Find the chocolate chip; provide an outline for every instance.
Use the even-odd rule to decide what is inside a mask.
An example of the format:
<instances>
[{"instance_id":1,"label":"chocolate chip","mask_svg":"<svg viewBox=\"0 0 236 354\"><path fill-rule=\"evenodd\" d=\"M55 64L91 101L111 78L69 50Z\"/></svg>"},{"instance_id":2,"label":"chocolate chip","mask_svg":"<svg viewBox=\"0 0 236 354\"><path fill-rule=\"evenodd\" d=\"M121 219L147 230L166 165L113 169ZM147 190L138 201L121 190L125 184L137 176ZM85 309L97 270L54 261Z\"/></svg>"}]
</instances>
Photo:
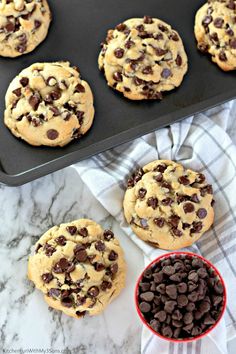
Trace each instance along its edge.
<instances>
[{"instance_id":1,"label":"chocolate chip","mask_svg":"<svg viewBox=\"0 0 236 354\"><path fill-rule=\"evenodd\" d=\"M183 205L183 209L185 213L185 214L190 213L192 213L194 210L194 205L191 203L186 203Z\"/></svg>"},{"instance_id":2,"label":"chocolate chip","mask_svg":"<svg viewBox=\"0 0 236 354\"><path fill-rule=\"evenodd\" d=\"M24 87L26 87L28 85L29 81L30 80L26 77L24 77L20 79L20 84Z\"/></svg>"},{"instance_id":3,"label":"chocolate chip","mask_svg":"<svg viewBox=\"0 0 236 354\"><path fill-rule=\"evenodd\" d=\"M150 75L153 74L153 71L151 66L146 66L142 71L142 73L146 75Z\"/></svg>"},{"instance_id":4,"label":"chocolate chip","mask_svg":"<svg viewBox=\"0 0 236 354\"><path fill-rule=\"evenodd\" d=\"M191 197L191 201L195 203L199 203L200 201L197 195L198 194L193 194Z\"/></svg>"},{"instance_id":5,"label":"chocolate chip","mask_svg":"<svg viewBox=\"0 0 236 354\"><path fill-rule=\"evenodd\" d=\"M166 338L171 338L173 336L173 332L170 326L166 326L162 328L162 332L163 336L168 337Z\"/></svg>"},{"instance_id":6,"label":"chocolate chip","mask_svg":"<svg viewBox=\"0 0 236 354\"><path fill-rule=\"evenodd\" d=\"M236 38L232 39L229 41L229 44L232 49L236 49Z\"/></svg>"},{"instance_id":7,"label":"chocolate chip","mask_svg":"<svg viewBox=\"0 0 236 354\"><path fill-rule=\"evenodd\" d=\"M164 311L166 311L166 312L171 314L171 312L172 314L177 304L177 302L175 301L167 301L164 306Z\"/></svg>"},{"instance_id":8,"label":"chocolate chip","mask_svg":"<svg viewBox=\"0 0 236 354\"><path fill-rule=\"evenodd\" d=\"M24 53L25 52L27 48L26 44L19 44L16 48L16 50L20 53Z\"/></svg>"},{"instance_id":9,"label":"chocolate chip","mask_svg":"<svg viewBox=\"0 0 236 354\"><path fill-rule=\"evenodd\" d=\"M190 233L197 233L201 231L203 226L202 223L203 222L198 221L200 222L193 222L192 227L190 231Z\"/></svg>"},{"instance_id":10,"label":"chocolate chip","mask_svg":"<svg viewBox=\"0 0 236 354\"><path fill-rule=\"evenodd\" d=\"M131 40L127 40L127 42L125 44L125 48L129 49L133 46L136 45L134 44L136 43Z\"/></svg>"},{"instance_id":11,"label":"chocolate chip","mask_svg":"<svg viewBox=\"0 0 236 354\"><path fill-rule=\"evenodd\" d=\"M175 268L173 266L169 265L165 266L164 266L162 271L163 271L164 274L169 275L173 275L175 272Z\"/></svg>"},{"instance_id":12,"label":"chocolate chip","mask_svg":"<svg viewBox=\"0 0 236 354\"><path fill-rule=\"evenodd\" d=\"M166 68L164 69L163 70L161 74L161 77L165 79L169 78L170 77L172 73L170 69Z\"/></svg>"},{"instance_id":13,"label":"chocolate chip","mask_svg":"<svg viewBox=\"0 0 236 354\"><path fill-rule=\"evenodd\" d=\"M66 229L72 236L76 234L77 232L77 227L75 226L67 226Z\"/></svg>"},{"instance_id":14,"label":"chocolate chip","mask_svg":"<svg viewBox=\"0 0 236 354\"><path fill-rule=\"evenodd\" d=\"M187 284L183 282L181 284L180 282L177 286L177 289L180 294L185 294L187 291Z\"/></svg>"},{"instance_id":15,"label":"chocolate chip","mask_svg":"<svg viewBox=\"0 0 236 354\"><path fill-rule=\"evenodd\" d=\"M141 300L145 301L146 302L151 302L154 298L154 293L150 291L146 292L145 292L140 295Z\"/></svg>"},{"instance_id":16,"label":"chocolate chip","mask_svg":"<svg viewBox=\"0 0 236 354\"><path fill-rule=\"evenodd\" d=\"M55 239L55 240L58 245L62 246L66 245L66 238L62 235L58 237Z\"/></svg>"},{"instance_id":17,"label":"chocolate chip","mask_svg":"<svg viewBox=\"0 0 236 354\"><path fill-rule=\"evenodd\" d=\"M177 289L176 285L172 284L167 286L166 287L166 293L170 298L175 300L177 297Z\"/></svg>"},{"instance_id":18,"label":"chocolate chip","mask_svg":"<svg viewBox=\"0 0 236 354\"><path fill-rule=\"evenodd\" d=\"M110 266L110 270L113 275L117 273L118 271L118 265L119 264L115 263Z\"/></svg>"},{"instance_id":19,"label":"chocolate chip","mask_svg":"<svg viewBox=\"0 0 236 354\"><path fill-rule=\"evenodd\" d=\"M162 32L167 32L168 30L169 29L165 26L161 24L159 24L158 27Z\"/></svg>"},{"instance_id":20,"label":"chocolate chip","mask_svg":"<svg viewBox=\"0 0 236 354\"><path fill-rule=\"evenodd\" d=\"M88 291L88 295L90 295L92 297L97 297L97 296L99 293L99 288L96 286L92 286L94 287L90 287Z\"/></svg>"},{"instance_id":21,"label":"chocolate chip","mask_svg":"<svg viewBox=\"0 0 236 354\"><path fill-rule=\"evenodd\" d=\"M179 295L178 294L177 301L178 305L180 308L185 307L188 303L188 299L186 295L181 295L183 294ZM189 299L189 300L193 301L194 300Z\"/></svg>"},{"instance_id":22,"label":"chocolate chip","mask_svg":"<svg viewBox=\"0 0 236 354\"><path fill-rule=\"evenodd\" d=\"M168 197L164 199L160 202L165 206L170 206L174 201L170 198Z\"/></svg>"},{"instance_id":23,"label":"chocolate chip","mask_svg":"<svg viewBox=\"0 0 236 354\"><path fill-rule=\"evenodd\" d=\"M70 263L66 258L61 258L53 267L53 272L58 274L66 272L71 265L71 261Z\"/></svg>"},{"instance_id":24,"label":"chocolate chip","mask_svg":"<svg viewBox=\"0 0 236 354\"><path fill-rule=\"evenodd\" d=\"M160 325L159 321L158 321L154 319L150 321L150 325L153 330L157 332L160 330Z\"/></svg>"},{"instance_id":25,"label":"chocolate chip","mask_svg":"<svg viewBox=\"0 0 236 354\"><path fill-rule=\"evenodd\" d=\"M58 100L61 96L61 95L60 91L52 91L50 94L50 96L53 101Z\"/></svg>"},{"instance_id":26,"label":"chocolate chip","mask_svg":"<svg viewBox=\"0 0 236 354\"><path fill-rule=\"evenodd\" d=\"M115 48L114 54L116 57L117 58L122 58L124 55L124 50L121 48L117 48L116 50Z\"/></svg>"},{"instance_id":27,"label":"chocolate chip","mask_svg":"<svg viewBox=\"0 0 236 354\"><path fill-rule=\"evenodd\" d=\"M96 251L97 250L101 252L105 251L105 247L106 249L104 242L100 241L97 241L95 244Z\"/></svg>"},{"instance_id":28,"label":"chocolate chip","mask_svg":"<svg viewBox=\"0 0 236 354\"><path fill-rule=\"evenodd\" d=\"M162 310L162 311L157 312L154 316L154 318L159 320L161 322L165 322L167 316L165 311Z\"/></svg>"},{"instance_id":29,"label":"chocolate chip","mask_svg":"<svg viewBox=\"0 0 236 354\"><path fill-rule=\"evenodd\" d=\"M151 305L149 303L145 302L141 302L139 305L139 308L142 313L148 313L151 309Z\"/></svg>"},{"instance_id":30,"label":"chocolate chip","mask_svg":"<svg viewBox=\"0 0 236 354\"><path fill-rule=\"evenodd\" d=\"M38 243L35 249L35 253L37 254L40 248L41 250L42 246L42 245Z\"/></svg>"},{"instance_id":31,"label":"chocolate chip","mask_svg":"<svg viewBox=\"0 0 236 354\"><path fill-rule=\"evenodd\" d=\"M218 17L216 18L215 18L214 22L213 22L215 27L218 28L222 28L223 24L224 24L224 20L222 18Z\"/></svg>"},{"instance_id":32,"label":"chocolate chip","mask_svg":"<svg viewBox=\"0 0 236 354\"><path fill-rule=\"evenodd\" d=\"M53 278L53 277L52 273L44 273L41 277L44 283L48 284L49 283L50 283Z\"/></svg>"},{"instance_id":33,"label":"chocolate chip","mask_svg":"<svg viewBox=\"0 0 236 354\"><path fill-rule=\"evenodd\" d=\"M223 294L223 286L220 281L217 281L214 287L214 292L215 290L216 294L221 295Z\"/></svg>"},{"instance_id":34,"label":"chocolate chip","mask_svg":"<svg viewBox=\"0 0 236 354\"><path fill-rule=\"evenodd\" d=\"M84 227L78 230L78 234L84 237L87 237L88 235L88 231L86 227Z\"/></svg>"},{"instance_id":35,"label":"chocolate chip","mask_svg":"<svg viewBox=\"0 0 236 354\"><path fill-rule=\"evenodd\" d=\"M105 269L105 268L104 264L97 262L95 263L94 264L95 270L99 272Z\"/></svg>"},{"instance_id":36,"label":"chocolate chip","mask_svg":"<svg viewBox=\"0 0 236 354\"><path fill-rule=\"evenodd\" d=\"M50 140L54 140L58 138L59 134L57 130L53 129L49 129L46 134L47 134L47 138Z\"/></svg>"},{"instance_id":37,"label":"chocolate chip","mask_svg":"<svg viewBox=\"0 0 236 354\"><path fill-rule=\"evenodd\" d=\"M61 304L64 306L69 308L73 306L73 300L72 298L68 296L69 297L63 297L61 300Z\"/></svg>"},{"instance_id":38,"label":"chocolate chip","mask_svg":"<svg viewBox=\"0 0 236 354\"><path fill-rule=\"evenodd\" d=\"M53 116L59 116L60 114L60 112L58 108L51 106L53 107L48 108L51 109L49 110L53 112Z\"/></svg>"},{"instance_id":39,"label":"chocolate chip","mask_svg":"<svg viewBox=\"0 0 236 354\"><path fill-rule=\"evenodd\" d=\"M162 228L164 226L165 220L164 218L154 218L154 220L153 220L156 225L160 228Z\"/></svg>"},{"instance_id":40,"label":"chocolate chip","mask_svg":"<svg viewBox=\"0 0 236 354\"><path fill-rule=\"evenodd\" d=\"M176 215L171 215L168 220L168 224L169 222L173 227L177 228L180 220L180 217Z\"/></svg>"},{"instance_id":41,"label":"chocolate chip","mask_svg":"<svg viewBox=\"0 0 236 354\"><path fill-rule=\"evenodd\" d=\"M201 219L203 219L207 216L207 212L205 208L200 208L197 212L197 216Z\"/></svg>"},{"instance_id":42,"label":"chocolate chip","mask_svg":"<svg viewBox=\"0 0 236 354\"><path fill-rule=\"evenodd\" d=\"M212 16L205 16L202 22L202 25L205 27L209 25L212 21L213 20Z\"/></svg>"},{"instance_id":43,"label":"chocolate chip","mask_svg":"<svg viewBox=\"0 0 236 354\"><path fill-rule=\"evenodd\" d=\"M109 255L108 258L110 261L114 261L118 258L118 254L114 251L112 250Z\"/></svg>"},{"instance_id":44,"label":"chocolate chip","mask_svg":"<svg viewBox=\"0 0 236 354\"><path fill-rule=\"evenodd\" d=\"M234 10L235 10L236 6L234 2L234 0L229 0L229 3L226 5L229 9Z\"/></svg>"},{"instance_id":45,"label":"chocolate chip","mask_svg":"<svg viewBox=\"0 0 236 354\"><path fill-rule=\"evenodd\" d=\"M44 249L46 256L50 257L50 255L51 257L53 253L56 252L56 249L52 246L50 244L46 243L44 246Z\"/></svg>"},{"instance_id":46,"label":"chocolate chip","mask_svg":"<svg viewBox=\"0 0 236 354\"><path fill-rule=\"evenodd\" d=\"M41 21L37 20L35 20L34 23L34 28L37 29L42 25Z\"/></svg>"},{"instance_id":47,"label":"chocolate chip","mask_svg":"<svg viewBox=\"0 0 236 354\"><path fill-rule=\"evenodd\" d=\"M107 281L103 281L101 285L101 290L106 291L107 289L111 289L112 285L112 283Z\"/></svg>"},{"instance_id":48,"label":"chocolate chip","mask_svg":"<svg viewBox=\"0 0 236 354\"><path fill-rule=\"evenodd\" d=\"M143 199L145 196L147 192L147 190L143 188L140 188L138 192L138 194L139 198Z\"/></svg>"},{"instance_id":49,"label":"chocolate chip","mask_svg":"<svg viewBox=\"0 0 236 354\"><path fill-rule=\"evenodd\" d=\"M151 207L155 210L157 208L158 204L158 199L153 197L149 197L151 198L148 198L147 203L147 205Z\"/></svg>"},{"instance_id":50,"label":"chocolate chip","mask_svg":"<svg viewBox=\"0 0 236 354\"><path fill-rule=\"evenodd\" d=\"M29 99L29 103L35 112L37 110L39 105L41 101L40 97L38 93L34 93Z\"/></svg>"},{"instance_id":51,"label":"chocolate chip","mask_svg":"<svg viewBox=\"0 0 236 354\"><path fill-rule=\"evenodd\" d=\"M144 22L145 24L149 24L153 23L153 21L152 17L148 16L144 16Z\"/></svg>"},{"instance_id":52,"label":"chocolate chip","mask_svg":"<svg viewBox=\"0 0 236 354\"><path fill-rule=\"evenodd\" d=\"M79 244L77 245L76 245L73 251L74 251L75 257L77 261L81 262L85 262L87 260L87 256L88 256L84 246Z\"/></svg>"},{"instance_id":53,"label":"chocolate chip","mask_svg":"<svg viewBox=\"0 0 236 354\"><path fill-rule=\"evenodd\" d=\"M59 297L61 293L60 289L52 288L50 290L49 288L48 295L49 296L54 298L58 298Z\"/></svg>"},{"instance_id":54,"label":"chocolate chip","mask_svg":"<svg viewBox=\"0 0 236 354\"><path fill-rule=\"evenodd\" d=\"M123 80L123 78L121 72L117 72L119 71L113 73L113 79L118 82L122 82Z\"/></svg>"},{"instance_id":55,"label":"chocolate chip","mask_svg":"<svg viewBox=\"0 0 236 354\"><path fill-rule=\"evenodd\" d=\"M190 183L189 179L185 176L182 176L178 178L179 183L185 185L189 185Z\"/></svg>"},{"instance_id":56,"label":"chocolate chip","mask_svg":"<svg viewBox=\"0 0 236 354\"><path fill-rule=\"evenodd\" d=\"M181 56L178 54L175 61L177 66L181 66L182 65L182 61L183 61Z\"/></svg>"},{"instance_id":57,"label":"chocolate chip","mask_svg":"<svg viewBox=\"0 0 236 354\"><path fill-rule=\"evenodd\" d=\"M165 50L160 48L156 48L154 49L157 56L161 56L165 55L168 51L169 50Z\"/></svg>"},{"instance_id":58,"label":"chocolate chip","mask_svg":"<svg viewBox=\"0 0 236 354\"><path fill-rule=\"evenodd\" d=\"M203 322L203 323L207 325L211 325L215 323L216 322L215 319L212 318L210 314L207 314L204 319Z\"/></svg>"},{"instance_id":59,"label":"chocolate chip","mask_svg":"<svg viewBox=\"0 0 236 354\"><path fill-rule=\"evenodd\" d=\"M17 97L19 97L21 96L21 88L18 88L12 91Z\"/></svg>"},{"instance_id":60,"label":"chocolate chip","mask_svg":"<svg viewBox=\"0 0 236 354\"><path fill-rule=\"evenodd\" d=\"M219 55L219 59L224 62L227 61L227 57L224 51L222 50Z\"/></svg>"},{"instance_id":61,"label":"chocolate chip","mask_svg":"<svg viewBox=\"0 0 236 354\"><path fill-rule=\"evenodd\" d=\"M124 23L121 23L116 26L116 30L123 32L127 27Z\"/></svg>"},{"instance_id":62,"label":"chocolate chip","mask_svg":"<svg viewBox=\"0 0 236 354\"><path fill-rule=\"evenodd\" d=\"M9 22L4 26L6 27L4 27L7 32L14 32L15 28L15 24L13 22Z\"/></svg>"},{"instance_id":63,"label":"chocolate chip","mask_svg":"<svg viewBox=\"0 0 236 354\"><path fill-rule=\"evenodd\" d=\"M114 233L110 230L105 230L103 234L104 235L104 239L107 241L109 241L114 238Z\"/></svg>"}]
</instances>

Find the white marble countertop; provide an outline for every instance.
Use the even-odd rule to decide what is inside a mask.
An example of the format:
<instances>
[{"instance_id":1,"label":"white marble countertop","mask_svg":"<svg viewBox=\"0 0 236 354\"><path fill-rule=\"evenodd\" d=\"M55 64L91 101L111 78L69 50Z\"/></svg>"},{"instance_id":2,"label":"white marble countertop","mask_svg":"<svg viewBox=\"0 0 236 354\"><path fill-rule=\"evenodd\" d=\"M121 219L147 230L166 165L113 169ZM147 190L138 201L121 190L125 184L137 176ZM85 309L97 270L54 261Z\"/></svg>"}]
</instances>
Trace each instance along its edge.
<instances>
[{"instance_id":1,"label":"white marble countertop","mask_svg":"<svg viewBox=\"0 0 236 354\"><path fill-rule=\"evenodd\" d=\"M0 352L23 349L28 350L38 349L35 353L43 349L48 352L57 352L85 354L140 354L141 325L134 308L133 297L135 282L143 267L143 259L140 251L120 230L118 225L96 201L87 188L82 183L76 172L71 167L60 171L20 187L14 188L0 186L0 214L1 220L0 237L1 243L0 254L1 258L0 278ZM33 287L26 277L28 255L30 254L32 246L36 241L47 229L56 224L73 220L82 217L89 217L114 230L125 250L128 269L127 286L118 298L100 316L76 320L48 308L41 293ZM236 144L236 121L231 119L229 133ZM229 350L231 354L236 353L236 339L230 343Z\"/></svg>"},{"instance_id":2,"label":"white marble countertop","mask_svg":"<svg viewBox=\"0 0 236 354\"><path fill-rule=\"evenodd\" d=\"M0 351L14 349L65 350L69 353L94 354L140 353L141 324L135 312L133 297L135 282L143 267L143 259L140 251L120 230L117 224L94 199L87 188L82 183L77 173L70 167L18 188L0 187L0 214L2 222L0 233L1 242L0 255L1 262L0 275ZM33 245L43 232L55 224L70 221L82 217L89 217L112 229L119 239L125 250L128 267L127 286L120 296L105 311L102 315L76 320L53 310L49 309L43 299L41 292L35 289L26 277L28 256Z\"/></svg>"}]
</instances>

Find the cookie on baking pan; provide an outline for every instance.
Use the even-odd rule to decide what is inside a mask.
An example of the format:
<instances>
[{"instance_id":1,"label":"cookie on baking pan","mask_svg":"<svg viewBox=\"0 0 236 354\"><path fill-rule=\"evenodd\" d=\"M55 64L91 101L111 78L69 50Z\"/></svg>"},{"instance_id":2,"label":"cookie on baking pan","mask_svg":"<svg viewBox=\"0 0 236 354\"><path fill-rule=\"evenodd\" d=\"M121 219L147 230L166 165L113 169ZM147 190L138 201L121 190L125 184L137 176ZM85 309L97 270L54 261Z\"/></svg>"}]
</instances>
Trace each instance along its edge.
<instances>
[{"instance_id":1,"label":"cookie on baking pan","mask_svg":"<svg viewBox=\"0 0 236 354\"><path fill-rule=\"evenodd\" d=\"M4 121L6 125L16 137L21 138L30 144L37 146L41 145L52 146L64 146L74 139L82 136L88 131L92 124L94 116L93 97L91 90L87 82L81 79L78 69L70 66L69 62L56 62L54 63L36 63L25 69L12 81L7 91L5 100L6 106L4 117Z\"/></svg>"},{"instance_id":2,"label":"cookie on baking pan","mask_svg":"<svg viewBox=\"0 0 236 354\"><path fill-rule=\"evenodd\" d=\"M198 49L205 53L209 53L212 57L212 61L216 63L223 71L236 70L236 0L222 0L220 1L210 0L197 11L195 22L195 34L198 44Z\"/></svg>"},{"instance_id":3,"label":"cookie on baking pan","mask_svg":"<svg viewBox=\"0 0 236 354\"><path fill-rule=\"evenodd\" d=\"M96 222L86 219L80 219L67 224L62 224L59 226L55 226L46 232L39 240L36 245L35 254L29 258L28 269L28 278L33 281L36 287L44 293L45 299L49 306L61 311L70 316L77 318L86 315L96 315L102 312L109 303L118 295L125 285L126 267L123 252L118 241L114 236L113 232L109 230L104 230Z\"/></svg>"},{"instance_id":4,"label":"cookie on baking pan","mask_svg":"<svg viewBox=\"0 0 236 354\"><path fill-rule=\"evenodd\" d=\"M0 3L0 56L9 57L16 57L33 51L45 38L47 34L51 19L51 13L48 4L46 0L2 0Z\"/></svg>"},{"instance_id":5,"label":"cookie on baking pan","mask_svg":"<svg viewBox=\"0 0 236 354\"><path fill-rule=\"evenodd\" d=\"M100 70L103 70L109 86L123 93L124 96L132 100L155 99L162 99L162 92L172 90L180 85L188 69L187 58L182 41L177 32L172 29L170 25L158 19L146 16L143 18L136 18L130 19L116 26L115 30L109 30L105 41L102 46L98 61Z\"/></svg>"},{"instance_id":6,"label":"cookie on baking pan","mask_svg":"<svg viewBox=\"0 0 236 354\"><path fill-rule=\"evenodd\" d=\"M185 168L181 165L175 162L167 160L156 160L139 169L128 181L128 188L125 194L124 201L124 213L127 221L136 235L143 240L150 243L156 247L169 250L173 250L189 246L199 239L203 233L209 229L213 222L214 217L213 204L213 195L212 186L208 184L204 175Z\"/></svg>"}]
</instances>

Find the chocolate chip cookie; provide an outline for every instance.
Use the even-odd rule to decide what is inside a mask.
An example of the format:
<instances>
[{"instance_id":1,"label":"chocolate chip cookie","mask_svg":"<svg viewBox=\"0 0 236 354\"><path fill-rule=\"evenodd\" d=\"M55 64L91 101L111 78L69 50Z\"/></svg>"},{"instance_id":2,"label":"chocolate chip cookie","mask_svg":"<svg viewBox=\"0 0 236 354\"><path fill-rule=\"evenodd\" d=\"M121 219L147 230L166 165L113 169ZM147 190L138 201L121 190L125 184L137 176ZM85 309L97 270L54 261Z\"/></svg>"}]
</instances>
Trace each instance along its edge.
<instances>
[{"instance_id":1,"label":"chocolate chip cookie","mask_svg":"<svg viewBox=\"0 0 236 354\"><path fill-rule=\"evenodd\" d=\"M210 0L197 11L195 22L195 34L198 44L198 49L204 53L209 53L212 57L212 61L216 63L223 71L236 70L236 0Z\"/></svg>"},{"instance_id":2,"label":"chocolate chip cookie","mask_svg":"<svg viewBox=\"0 0 236 354\"><path fill-rule=\"evenodd\" d=\"M102 312L105 308L120 292L124 288L125 282L126 269L123 252L118 241L114 236L113 232L109 230L103 230L101 226L90 220L86 219L80 219L67 224L62 224L59 226L55 226L46 232L39 240L36 244L35 254L29 258L28 269L28 278L34 282L35 286L43 292L45 299L49 306L61 311L70 316L78 318L86 314L91 315L96 315Z\"/></svg>"},{"instance_id":3,"label":"chocolate chip cookie","mask_svg":"<svg viewBox=\"0 0 236 354\"><path fill-rule=\"evenodd\" d=\"M46 0L2 0L0 3L0 56L9 57L16 57L33 51L45 38L47 34L51 19L51 13L48 4Z\"/></svg>"},{"instance_id":4,"label":"chocolate chip cookie","mask_svg":"<svg viewBox=\"0 0 236 354\"><path fill-rule=\"evenodd\" d=\"M162 99L162 92L172 90L180 85L187 70L187 58L181 38L171 27L171 26L160 20L146 16L143 18L136 18L130 19L116 26L115 30L109 30L105 41L102 46L98 61L100 70L103 70L109 86L123 93L124 96L132 100L155 99Z\"/></svg>"},{"instance_id":5,"label":"chocolate chip cookie","mask_svg":"<svg viewBox=\"0 0 236 354\"><path fill-rule=\"evenodd\" d=\"M4 121L6 125L16 137L21 138L32 145L63 146L75 139L80 137L88 131L92 124L94 116L93 97L91 90L87 82L82 80L78 68L70 66L69 62L57 62L53 63L36 63L25 69L12 81L7 91L5 100L6 106L4 117Z\"/></svg>"},{"instance_id":6,"label":"chocolate chip cookie","mask_svg":"<svg viewBox=\"0 0 236 354\"><path fill-rule=\"evenodd\" d=\"M156 247L169 250L173 250L189 246L199 239L212 225L214 216L213 206L213 195L212 186L207 183L204 175L185 168L181 165L175 162L167 160L158 160L152 162L141 168L128 180L128 188L125 194L124 201L124 213L127 221L136 235L140 238Z\"/></svg>"}]
</instances>

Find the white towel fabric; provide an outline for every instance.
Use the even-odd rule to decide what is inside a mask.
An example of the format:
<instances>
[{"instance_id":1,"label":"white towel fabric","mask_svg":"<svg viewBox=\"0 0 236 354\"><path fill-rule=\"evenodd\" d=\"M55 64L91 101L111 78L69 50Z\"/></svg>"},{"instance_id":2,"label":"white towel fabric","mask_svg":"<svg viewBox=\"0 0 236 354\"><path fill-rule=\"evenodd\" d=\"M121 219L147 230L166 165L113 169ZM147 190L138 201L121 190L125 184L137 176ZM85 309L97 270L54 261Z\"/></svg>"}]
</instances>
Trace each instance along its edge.
<instances>
[{"instance_id":1,"label":"white towel fabric","mask_svg":"<svg viewBox=\"0 0 236 354\"><path fill-rule=\"evenodd\" d=\"M194 245L187 250L201 254L212 262L220 271L226 283L228 298L227 310L223 319L216 329L206 337L198 341L181 344L174 344L159 338L152 334L144 327L141 346L143 354L210 354L227 353L227 340L232 339L236 334L236 303L235 299L236 289L236 166L236 148L226 132L228 121L232 120L232 114L234 103L233 101L213 109L154 132L89 159L73 166L78 172L95 197L112 216L117 220L124 231L140 248L143 252L146 264L166 251L153 248L136 237L124 219L122 205L127 179L136 169L155 159L168 159L178 161L186 167L199 171L205 174L209 182L213 185L215 203L215 218L213 227Z\"/></svg>"}]
</instances>

